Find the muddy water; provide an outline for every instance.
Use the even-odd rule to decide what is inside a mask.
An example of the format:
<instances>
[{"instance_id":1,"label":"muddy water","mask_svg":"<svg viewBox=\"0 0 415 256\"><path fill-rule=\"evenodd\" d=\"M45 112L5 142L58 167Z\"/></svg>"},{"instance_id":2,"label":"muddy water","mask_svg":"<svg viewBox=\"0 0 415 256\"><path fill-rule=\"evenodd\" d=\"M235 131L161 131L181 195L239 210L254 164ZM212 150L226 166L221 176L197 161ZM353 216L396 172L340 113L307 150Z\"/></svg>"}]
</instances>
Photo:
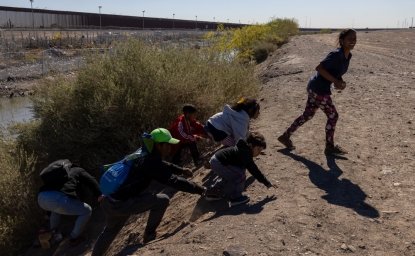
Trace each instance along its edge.
<instances>
[{"instance_id":1,"label":"muddy water","mask_svg":"<svg viewBox=\"0 0 415 256\"><path fill-rule=\"evenodd\" d=\"M32 103L29 97L16 97L12 98L0 98L0 128L4 128L10 124L18 122L24 122L29 120L33 118L32 107L31 109Z\"/></svg>"}]
</instances>

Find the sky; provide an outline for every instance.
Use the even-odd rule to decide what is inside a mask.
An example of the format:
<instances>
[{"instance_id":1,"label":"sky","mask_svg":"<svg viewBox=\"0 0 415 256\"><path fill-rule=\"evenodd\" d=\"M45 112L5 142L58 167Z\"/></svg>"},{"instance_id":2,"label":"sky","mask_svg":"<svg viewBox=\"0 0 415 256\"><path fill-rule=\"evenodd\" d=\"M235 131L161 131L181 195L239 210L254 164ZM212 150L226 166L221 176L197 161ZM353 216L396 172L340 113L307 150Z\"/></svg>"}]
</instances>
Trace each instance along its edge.
<instances>
[{"instance_id":1,"label":"sky","mask_svg":"<svg viewBox=\"0 0 415 256\"><path fill-rule=\"evenodd\" d=\"M296 20L301 27L310 28L383 28L410 27L415 17L415 0L352 0L344 1L322 0L209 0L203 1L195 0L75 0L33 0L33 8L70 11L98 13L101 5L101 13L137 16L143 16L143 10L146 17L174 18L179 19L242 23L246 24L265 23L274 18L291 18ZM0 0L0 6L19 7L30 8L30 0Z\"/></svg>"}]
</instances>

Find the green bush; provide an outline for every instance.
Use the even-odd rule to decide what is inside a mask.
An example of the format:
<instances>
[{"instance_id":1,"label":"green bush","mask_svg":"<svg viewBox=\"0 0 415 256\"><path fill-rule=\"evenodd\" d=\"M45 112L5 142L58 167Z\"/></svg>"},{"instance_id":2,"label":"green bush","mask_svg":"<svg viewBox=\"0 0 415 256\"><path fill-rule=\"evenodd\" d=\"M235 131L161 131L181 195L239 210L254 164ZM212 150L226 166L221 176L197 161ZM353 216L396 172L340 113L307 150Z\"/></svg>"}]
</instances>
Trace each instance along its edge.
<instances>
[{"instance_id":1,"label":"green bush","mask_svg":"<svg viewBox=\"0 0 415 256\"><path fill-rule=\"evenodd\" d=\"M276 45L269 42L262 42L253 47L253 57L256 62L256 63L260 63L266 60L269 54L273 52L277 47Z\"/></svg>"},{"instance_id":2,"label":"green bush","mask_svg":"<svg viewBox=\"0 0 415 256\"><path fill-rule=\"evenodd\" d=\"M201 120L220 110L225 102L230 103L242 96L256 96L258 82L253 73L253 67L226 60L208 51L191 49L179 49L169 48L161 50L136 41L130 41L116 46L111 53L103 56L95 55L90 57L87 66L80 71L76 79L61 78L53 81L45 81L45 85L40 88L34 101L34 109L38 122L20 128L19 144L26 152L34 152L40 160L51 161L61 158L67 158L95 171L98 165L111 162L135 148L139 145L139 135L144 131L150 131L157 127L167 127L179 112L183 103L190 102L198 106L200 110L199 116Z\"/></svg>"},{"instance_id":3,"label":"green bush","mask_svg":"<svg viewBox=\"0 0 415 256\"><path fill-rule=\"evenodd\" d=\"M39 217L39 212L36 206L36 192L33 191L37 186L35 185L36 181L33 177L33 168L34 159L17 150L14 143L6 140L0 133L0 164L1 168L0 187L0 255L15 255L24 247L30 245L33 240L33 233L32 231L36 229Z\"/></svg>"},{"instance_id":4,"label":"green bush","mask_svg":"<svg viewBox=\"0 0 415 256\"><path fill-rule=\"evenodd\" d=\"M136 41L130 41L117 45L110 54L89 56L87 65L75 77L65 76L44 80L38 88L34 100L34 110L36 121L16 126L14 131L19 134L15 142L7 143L0 136L0 165L2 169L2 177L0 181L0 255L14 254L32 242L36 229L42 220L36 198L39 185L38 176L40 169L53 160L67 158L98 176L98 166L117 160L123 155L139 147L139 135L144 131L150 131L157 127L166 127L180 113L182 104L188 102L195 104L200 110L198 117L202 121L214 113L221 110L224 103L232 103L242 96L257 96L258 82L254 75L253 66L243 65L227 60L221 56L205 50L166 48L162 50Z\"/></svg>"},{"instance_id":5,"label":"green bush","mask_svg":"<svg viewBox=\"0 0 415 256\"><path fill-rule=\"evenodd\" d=\"M264 49L259 49L257 45L264 44L273 44L277 47L287 42L290 37L298 33L298 24L291 19L275 19L266 24L247 26L236 29L226 29L222 26L219 27L217 32L210 32L205 35L205 39L209 39L215 49L222 52L229 52L236 51L238 52L237 57L244 62L256 59L256 55L261 54L260 61L264 56Z\"/></svg>"}]
</instances>

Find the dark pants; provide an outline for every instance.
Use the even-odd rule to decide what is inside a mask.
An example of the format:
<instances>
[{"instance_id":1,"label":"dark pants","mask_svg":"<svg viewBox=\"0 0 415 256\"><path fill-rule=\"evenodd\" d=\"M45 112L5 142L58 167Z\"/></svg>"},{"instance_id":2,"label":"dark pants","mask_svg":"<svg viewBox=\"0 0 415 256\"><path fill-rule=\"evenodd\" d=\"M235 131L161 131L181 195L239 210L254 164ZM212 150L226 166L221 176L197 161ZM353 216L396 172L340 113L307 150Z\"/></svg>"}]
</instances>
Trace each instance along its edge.
<instances>
[{"instance_id":1,"label":"dark pants","mask_svg":"<svg viewBox=\"0 0 415 256\"><path fill-rule=\"evenodd\" d=\"M191 142L193 143L187 143L179 144L176 152L173 157L172 162L173 163L177 165L182 165L182 156L181 158L182 153L185 148L189 148L194 164L197 165L199 160L200 160L200 155L196 142Z\"/></svg>"},{"instance_id":2,"label":"dark pants","mask_svg":"<svg viewBox=\"0 0 415 256\"><path fill-rule=\"evenodd\" d=\"M319 108L325 113L327 117L327 121L325 129L326 133L326 144L334 144L334 134L337 121L339 116L333 103L330 95L318 95L310 90L308 92L308 97L305 109L302 115L295 120L285 133L291 136L296 130L306 122L311 119L312 119L316 112Z\"/></svg>"},{"instance_id":3,"label":"dark pants","mask_svg":"<svg viewBox=\"0 0 415 256\"><path fill-rule=\"evenodd\" d=\"M216 191L224 197L224 198L232 200L242 196L242 192L244 191L245 187L246 178L245 169L237 166L229 165L223 165L214 155L210 161L211 167L213 172L219 177L216 181L211 187L212 191Z\"/></svg>"},{"instance_id":4,"label":"dark pants","mask_svg":"<svg viewBox=\"0 0 415 256\"><path fill-rule=\"evenodd\" d=\"M164 194L158 194L156 195L147 193L134 198L132 198L126 201L122 201L114 202L107 198L102 199L101 206L106 216L106 225L103 231L98 238L94 246L91 256L99 256L104 255L110 245L124 225L130 215L146 212L146 211L150 210L147 225L144 233L151 233L155 232L162 219L163 216L169 204L169 197Z\"/></svg>"}]
</instances>

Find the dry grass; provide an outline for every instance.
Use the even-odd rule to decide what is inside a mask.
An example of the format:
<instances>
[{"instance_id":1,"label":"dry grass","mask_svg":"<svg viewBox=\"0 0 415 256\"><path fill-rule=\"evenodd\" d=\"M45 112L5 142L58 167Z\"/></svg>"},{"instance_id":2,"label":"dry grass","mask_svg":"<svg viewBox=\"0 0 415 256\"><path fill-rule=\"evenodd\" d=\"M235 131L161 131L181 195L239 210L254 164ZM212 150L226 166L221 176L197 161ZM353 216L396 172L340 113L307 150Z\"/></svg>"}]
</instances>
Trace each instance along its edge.
<instances>
[{"instance_id":1,"label":"dry grass","mask_svg":"<svg viewBox=\"0 0 415 256\"><path fill-rule=\"evenodd\" d=\"M62 77L43 81L37 91L34 101L34 110L37 121L16 126L15 130L19 135L16 141L17 147L2 141L0 147L0 157L2 166L0 224L1 230L0 234L1 246L16 249L26 245L19 241L32 241L34 231L41 220L38 216L29 217L32 212L37 212L36 199L38 186L37 181L40 168L32 168L34 163L40 166L57 159L66 158L82 166L95 175L99 175L97 170L100 165L112 162L140 145L140 133L159 127L166 127L180 111L182 103L193 103L200 109L199 118L203 120L221 109L224 103L232 103L242 96L257 96L258 81L254 76L253 67L226 60L210 51L191 49L158 48L146 45L138 41L130 41L118 44L111 53L91 55L85 68L78 73L76 77ZM20 234L26 231L26 237Z\"/></svg>"},{"instance_id":2,"label":"dry grass","mask_svg":"<svg viewBox=\"0 0 415 256\"><path fill-rule=\"evenodd\" d=\"M33 167L34 159L17 150L14 143L6 140L0 134L0 164L1 168L0 185L1 188L0 193L0 255L16 255L19 249L29 245L32 241L33 235L32 231L36 228L38 221L36 220L38 215L36 204L36 193L33 192L37 186L35 185L36 181L33 177Z\"/></svg>"}]
</instances>

